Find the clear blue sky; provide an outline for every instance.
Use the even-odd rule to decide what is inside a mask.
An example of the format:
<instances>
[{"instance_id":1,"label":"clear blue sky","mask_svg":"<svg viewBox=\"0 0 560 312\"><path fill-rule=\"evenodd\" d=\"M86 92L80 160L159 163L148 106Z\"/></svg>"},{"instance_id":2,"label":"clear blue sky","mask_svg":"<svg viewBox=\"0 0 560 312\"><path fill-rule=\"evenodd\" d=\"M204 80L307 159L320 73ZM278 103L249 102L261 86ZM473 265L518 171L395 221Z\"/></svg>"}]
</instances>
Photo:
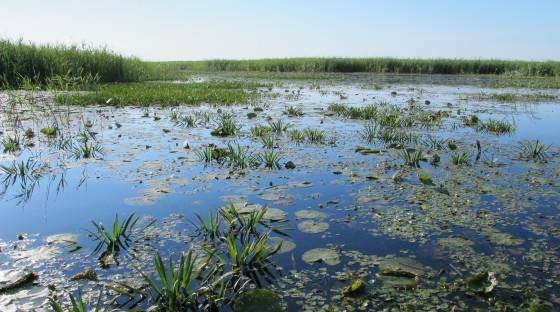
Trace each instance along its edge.
<instances>
[{"instance_id":1,"label":"clear blue sky","mask_svg":"<svg viewBox=\"0 0 560 312\"><path fill-rule=\"evenodd\" d=\"M174 1L108 0L0 0L0 37L43 43L87 43L97 46L106 46L125 55L135 55L148 60L178 60L224 58L255 58L309 56L338 56L361 57L371 56L528 59L533 60L560 60L560 0L415 0L390 0L384 1L368 0L280 0L272 1L260 0L178 0Z\"/></svg>"}]
</instances>

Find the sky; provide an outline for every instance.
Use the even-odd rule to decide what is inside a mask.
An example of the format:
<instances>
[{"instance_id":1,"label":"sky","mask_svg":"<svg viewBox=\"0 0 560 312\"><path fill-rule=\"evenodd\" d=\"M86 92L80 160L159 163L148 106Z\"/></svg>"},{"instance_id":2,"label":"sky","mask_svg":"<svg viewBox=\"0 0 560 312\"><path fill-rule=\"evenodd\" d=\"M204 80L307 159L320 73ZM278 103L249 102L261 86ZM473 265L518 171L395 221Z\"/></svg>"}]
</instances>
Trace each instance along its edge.
<instances>
[{"instance_id":1,"label":"sky","mask_svg":"<svg viewBox=\"0 0 560 312\"><path fill-rule=\"evenodd\" d=\"M105 47L125 55L134 55L146 60L244 59L286 57L350 57L449 58L483 58L541 60L560 60L560 0L386 0L278 0L274 1L256 0L157 0L0 0L0 39L22 39L29 42L40 43L86 44L90 46Z\"/></svg>"}]
</instances>

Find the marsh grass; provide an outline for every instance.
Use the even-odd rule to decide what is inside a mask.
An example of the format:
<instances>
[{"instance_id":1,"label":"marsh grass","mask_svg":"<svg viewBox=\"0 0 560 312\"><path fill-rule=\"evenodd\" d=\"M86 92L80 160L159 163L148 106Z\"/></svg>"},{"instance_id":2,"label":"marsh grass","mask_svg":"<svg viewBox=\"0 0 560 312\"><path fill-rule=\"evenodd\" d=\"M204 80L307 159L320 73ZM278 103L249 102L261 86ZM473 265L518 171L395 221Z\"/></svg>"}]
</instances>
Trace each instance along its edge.
<instances>
[{"instance_id":1,"label":"marsh grass","mask_svg":"<svg viewBox=\"0 0 560 312\"><path fill-rule=\"evenodd\" d=\"M345 105L337 103L333 103L328 106L328 110L340 116L344 115L347 109L347 108Z\"/></svg>"},{"instance_id":2,"label":"marsh grass","mask_svg":"<svg viewBox=\"0 0 560 312\"><path fill-rule=\"evenodd\" d=\"M461 152L456 152L451 155L450 159L452 164L458 166L469 166L471 161L470 158L469 154L463 151L459 151Z\"/></svg>"},{"instance_id":3,"label":"marsh grass","mask_svg":"<svg viewBox=\"0 0 560 312\"><path fill-rule=\"evenodd\" d=\"M263 85L258 83L240 82L213 81L211 82L176 84L166 83L131 83L109 84L100 85L97 91L81 93L61 93L56 95L55 99L58 104L78 105L82 106L96 104L112 105L116 106L123 105L140 105L144 106L157 105L165 106L190 105L196 105L204 103L223 105L227 105L249 103L258 97L256 89Z\"/></svg>"},{"instance_id":4,"label":"marsh grass","mask_svg":"<svg viewBox=\"0 0 560 312\"><path fill-rule=\"evenodd\" d=\"M361 132L361 137L369 143L373 143L377 138L380 128L378 124L374 122L370 122L370 123L365 124Z\"/></svg>"},{"instance_id":5,"label":"marsh grass","mask_svg":"<svg viewBox=\"0 0 560 312\"><path fill-rule=\"evenodd\" d=\"M426 160L421 149L414 149L406 148L401 151L400 156L403 161L405 165L416 168L420 168L420 161L424 161Z\"/></svg>"},{"instance_id":6,"label":"marsh grass","mask_svg":"<svg viewBox=\"0 0 560 312\"><path fill-rule=\"evenodd\" d=\"M29 44L21 41L0 40L0 50L2 57L0 64L0 86L18 88L34 85L43 87L47 85L51 88L67 89L69 83L75 84L82 83L81 79L94 80L104 82L140 81L147 74L148 65L135 58L124 57L109 50L86 47L55 45L41 45Z\"/></svg>"},{"instance_id":7,"label":"marsh grass","mask_svg":"<svg viewBox=\"0 0 560 312\"><path fill-rule=\"evenodd\" d=\"M199 214L195 214L198 220L198 224L193 223L198 233L202 235L206 239L214 240L220 237L221 233L220 229L222 221L221 216L218 212L214 214L210 213L208 219L206 220L201 216Z\"/></svg>"},{"instance_id":8,"label":"marsh grass","mask_svg":"<svg viewBox=\"0 0 560 312\"><path fill-rule=\"evenodd\" d=\"M434 151L445 151L447 148L447 139L443 139L428 135L423 141L422 139L422 144Z\"/></svg>"},{"instance_id":9,"label":"marsh grass","mask_svg":"<svg viewBox=\"0 0 560 312\"><path fill-rule=\"evenodd\" d=\"M305 135L303 131L296 129L289 131L289 136L291 141L299 144L305 141Z\"/></svg>"},{"instance_id":10,"label":"marsh grass","mask_svg":"<svg viewBox=\"0 0 560 312\"><path fill-rule=\"evenodd\" d=\"M227 148L227 153L225 159L226 165L231 168L236 169L245 169L250 167L254 167L258 165L258 160L249 149L248 147L243 147L238 144L235 146L230 143Z\"/></svg>"},{"instance_id":11,"label":"marsh grass","mask_svg":"<svg viewBox=\"0 0 560 312\"><path fill-rule=\"evenodd\" d=\"M301 107L291 106L289 106L284 113L290 117L298 117L303 115L303 111Z\"/></svg>"},{"instance_id":12,"label":"marsh grass","mask_svg":"<svg viewBox=\"0 0 560 312\"><path fill-rule=\"evenodd\" d=\"M20 150L21 144L20 140L18 136L9 136L5 138L0 142L1 146L2 144L3 152L6 153L14 153Z\"/></svg>"},{"instance_id":13,"label":"marsh grass","mask_svg":"<svg viewBox=\"0 0 560 312\"><path fill-rule=\"evenodd\" d=\"M491 100L501 102L525 102L548 101L552 101L558 98L553 95L540 92L536 93L530 93L526 94L516 93L494 93L490 94L482 93L479 97L479 99L487 100Z\"/></svg>"},{"instance_id":14,"label":"marsh grass","mask_svg":"<svg viewBox=\"0 0 560 312\"><path fill-rule=\"evenodd\" d=\"M272 136L263 136L261 139L262 144L264 148L269 149L275 148L274 147L274 140Z\"/></svg>"},{"instance_id":15,"label":"marsh grass","mask_svg":"<svg viewBox=\"0 0 560 312\"><path fill-rule=\"evenodd\" d=\"M408 132L403 130L399 130L392 128L382 128L379 132L378 139L386 144L417 144L419 140L419 135L413 132Z\"/></svg>"},{"instance_id":16,"label":"marsh grass","mask_svg":"<svg viewBox=\"0 0 560 312\"><path fill-rule=\"evenodd\" d=\"M81 289L78 289L76 295L68 294L70 302L70 305L66 307L59 303L55 298L49 297L49 303L54 312L95 312L110 311L104 306L102 298L103 293L104 292L100 291L97 297L96 301L91 304L86 303L83 299Z\"/></svg>"},{"instance_id":17,"label":"marsh grass","mask_svg":"<svg viewBox=\"0 0 560 312\"><path fill-rule=\"evenodd\" d=\"M259 156L261 161L265 166L266 168L273 169L281 169L281 167L280 163L281 157L278 152L276 152L273 150L265 150Z\"/></svg>"},{"instance_id":18,"label":"marsh grass","mask_svg":"<svg viewBox=\"0 0 560 312\"><path fill-rule=\"evenodd\" d=\"M303 134L308 142L312 144L324 144L325 142L325 132L320 130L309 128L307 128L303 130Z\"/></svg>"},{"instance_id":19,"label":"marsh grass","mask_svg":"<svg viewBox=\"0 0 560 312\"><path fill-rule=\"evenodd\" d=\"M269 121L269 126L272 132L279 134L284 132L288 130L289 125L285 123L280 119L279 119L275 121Z\"/></svg>"},{"instance_id":20,"label":"marsh grass","mask_svg":"<svg viewBox=\"0 0 560 312\"><path fill-rule=\"evenodd\" d=\"M94 134L87 130L79 132L77 140L71 145L71 151L76 159L84 158L85 159L93 158L98 159L103 156L103 149L101 145L97 141Z\"/></svg>"},{"instance_id":21,"label":"marsh grass","mask_svg":"<svg viewBox=\"0 0 560 312\"><path fill-rule=\"evenodd\" d=\"M90 236L97 244L92 254L97 254L103 251L102 255L119 255L120 251L128 249L132 241L132 234L138 219L134 214L130 214L126 219L121 222L119 219L118 215L116 215L111 228L108 230L100 223L92 221L95 231L88 231Z\"/></svg>"},{"instance_id":22,"label":"marsh grass","mask_svg":"<svg viewBox=\"0 0 560 312\"><path fill-rule=\"evenodd\" d=\"M351 72L390 73L411 74L489 74L498 75L514 73L524 76L560 76L560 62L550 61L541 62L537 61L476 60L454 59L409 59L387 58L286 58L280 59L234 60L216 60L175 62L175 66L181 66L184 70L207 71L230 71L253 72L264 72L268 74L293 72L308 73Z\"/></svg>"},{"instance_id":23,"label":"marsh grass","mask_svg":"<svg viewBox=\"0 0 560 312\"><path fill-rule=\"evenodd\" d=\"M507 121L503 120L488 119L484 121L479 121L477 124L477 131L491 133L499 135L510 134L514 132L515 128L513 124Z\"/></svg>"},{"instance_id":24,"label":"marsh grass","mask_svg":"<svg viewBox=\"0 0 560 312\"><path fill-rule=\"evenodd\" d=\"M211 135L216 136L225 137L230 136L234 136L238 132L241 127L237 124L231 115L227 114L222 114L219 119L217 127L211 132Z\"/></svg>"},{"instance_id":25,"label":"marsh grass","mask_svg":"<svg viewBox=\"0 0 560 312\"><path fill-rule=\"evenodd\" d=\"M549 144L548 146L538 140L533 141L529 140L519 142L518 147L520 158L522 159L538 161L544 161L549 157L547 152L551 147Z\"/></svg>"},{"instance_id":26,"label":"marsh grass","mask_svg":"<svg viewBox=\"0 0 560 312\"><path fill-rule=\"evenodd\" d=\"M251 127L250 131L252 136L255 137L264 137L268 135L269 135L270 132L272 132L272 128L268 126L258 125Z\"/></svg>"}]
</instances>

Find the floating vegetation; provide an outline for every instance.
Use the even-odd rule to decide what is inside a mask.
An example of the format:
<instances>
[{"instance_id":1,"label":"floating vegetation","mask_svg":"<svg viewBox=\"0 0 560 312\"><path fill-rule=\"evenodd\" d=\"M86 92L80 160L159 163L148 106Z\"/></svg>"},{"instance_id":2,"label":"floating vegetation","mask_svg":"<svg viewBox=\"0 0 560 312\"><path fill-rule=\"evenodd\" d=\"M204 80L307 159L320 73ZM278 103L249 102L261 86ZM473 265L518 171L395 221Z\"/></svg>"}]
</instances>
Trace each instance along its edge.
<instances>
[{"instance_id":1,"label":"floating vegetation","mask_svg":"<svg viewBox=\"0 0 560 312\"><path fill-rule=\"evenodd\" d=\"M50 127L46 127L41 129L40 132L45 135L49 137L52 137L56 135L58 130L57 131L57 127L52 126Z\"/></svg>"},{"instance_id":2,"label":"floating vegetation","mask_svg":"<svg viewBox=\"0 0 560 312\"><path fill-rule=\"evenodd\" d=\"M547 152L550 148L550 146L547 146L538 140L532 141L528 140L519 142L519 147L518 147L521 159L540 161L544 161L549 157Z\"/></svg>"},{"instance_id":3,"label":"floating vegetation","mask_svg":"<svg viewBox=\"0 0 560 312\"><path fill-rule=\"evenodd\" d=\"M485 121L481 121L477 123L477 131L487 132L500 135L503 134L511 134L514 130L514 125L508 121L502 120L489 119Z\"/></svg>"},{"instance_id":4,"label":"floating vegetation","mask_svg":"<svg viewBox=\"0 0 560 312\"><path fill-rule=\"evenodd\" d=\"M302 260L307 263L311 264L316 263L324 263L332 266L336 265L340 263L340 256L338 251L332 248L316 248L306 251L302 256Z\"/></svg>"}]
</instances>

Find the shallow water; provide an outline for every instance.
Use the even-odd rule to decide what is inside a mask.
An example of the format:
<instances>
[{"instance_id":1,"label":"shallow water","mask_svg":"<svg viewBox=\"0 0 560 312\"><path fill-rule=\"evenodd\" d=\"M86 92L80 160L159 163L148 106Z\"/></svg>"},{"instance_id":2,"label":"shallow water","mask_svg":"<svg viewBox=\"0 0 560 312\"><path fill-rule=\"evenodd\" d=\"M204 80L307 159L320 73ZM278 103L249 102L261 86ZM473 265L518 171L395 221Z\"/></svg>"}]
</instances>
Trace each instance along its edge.
<instances>
[{"instance_id":1,"label":"shallow water","mask_svg":"<svg viewBox=\"0 0 560 312\"><path fill-rule=\"evenodd\" d=\"M371 76L350 75L341 81L280 81L255 104L216 108L208 105L172 108L60 107L48 114L43 107L51 107L49 94L31 94L34 111L22 104L10 111L6 93L2 97L1 138L31 127L35 131L34 145L16 153L0 153L0 165L33 157L49 166L42 177L25 185L8 184L0 202L0 271L15 268L39 272L38 287L54 284L56 293L97 289L118 279L136 277L133 265L148 269L156 249L165 257L179 254L193 244L191 236L195 214L208 215L232 199L279 209L285 213L284 229L296 248L272 258L282 269L274 282L265 286L279 293L288 309L316 311L328 307L350 310L388 309L430 311L467 311L473 308L524 310L532 303L541 302L554 309L560 305L560 225L558 210L560 206L559 135L560 101L502 103L480 98L480 93L543 93L560 96L558 90L483 89L473 84L473 77L437 76ZM452 151L440 151L440 166L421 161L420 168L402 169L403 181L396 183L391 177L403 166L399 148L391 148L380 142L368 143L359 135L367 121L350 119L328 112L331 103L360 107L384 101L399 107L407 114L411 97L420 111L432 112L447 111L440 125L427 129L416 125L404 128L425 138L429 135L454 141L460 150L470 154L470 166L456 166L448 162ZM285 133L276 137L283 169L250 168L241 172L216 164L205 165L195 153L211 142L223 148L229 141L248 147L256 154L264 150L260 140L251 136L250 127L267 124L267 119L287 121L290 129L316 128L325 131L325 144L293 143ZM116 214L123 217L133 213L145 220L157 220L148 243L144 242L119 265L102 270L91 252L95 246L85 230L94 230L90 220L111 224ZM68 138L83 129L88 120L104 153L100 159L77 159L59 147L60 138L47 138L39 132L55 120ZM412 281L415 286L392 285L390 275L381 275L384 262L399 263L404 257L423 269ZM464 124L461 117L475 114L481 119L507 120L516 126L513 133L502 135L480 132ZM242 127L236 138L211 137L218 109L232 113ZM518 141L537 139L549 146L547 162L519 160ZM32 310L45 304L45 290L31 300L15 293L0 296L0 310L15 310L18 306ZM486 294L476 293L461 281L479 272L495 272L498 285ZM209 123L185 128L170 118L171 110L188 116L203 110L213 115ZM328 226L313 233L304 233L295 212L303 210L319 211L325 215L313 219ZM339 264L309 263L301 259L304 253L315 248L327 248L339 256ZM81 249L70 252L66 246L45 243L49 236L62 233L76 234ZM365 292L356 297L342 297L342 288L359 277L366 282ZM68 281L71 276L87 267L94 267L100 279L96 282ZM303 116L289 117L283 113L287 106L302 107ZM416 175L425 171L437 186L422 185ZM364 155L354 152L358 146L377 149L375 154ZM245 117L256 106L265 108L254 119ZM282 164L292 160L297 168L289 171ZM481 145L480 159L475 162L477 139Z\"/></svg>"}]
</instances>

